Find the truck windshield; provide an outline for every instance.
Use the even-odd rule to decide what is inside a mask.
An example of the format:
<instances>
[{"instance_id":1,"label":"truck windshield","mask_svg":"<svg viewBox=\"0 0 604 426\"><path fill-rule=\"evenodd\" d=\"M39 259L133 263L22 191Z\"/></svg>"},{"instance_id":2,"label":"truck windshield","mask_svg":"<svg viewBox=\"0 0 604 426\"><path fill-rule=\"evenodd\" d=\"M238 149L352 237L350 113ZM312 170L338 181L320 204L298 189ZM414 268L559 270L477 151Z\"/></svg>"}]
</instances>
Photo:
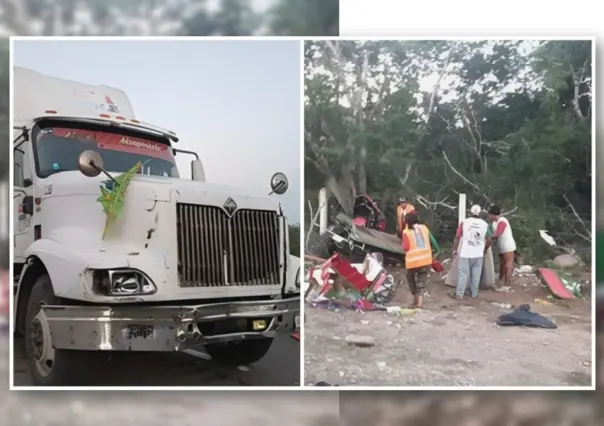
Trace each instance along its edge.
<instances>
[{"instance_id":1,"label":"truck windshield","mask_svg":"<svg viewBox=\"0 0 604 426\"><path fill-rule=\"evenodd\" d=\"M45 126L40 128L35 138L36 164L39 177L47 177L58 172L78 170L78 158L83 151L92 150L101 154L105 170L112 172L125 172L138 162L142 163L141 174L148 175L174 177L179 177L172 151L167 140L162 138L122 129L112 129L93 127L63 127Z\"/></svg>"}]
</instances>

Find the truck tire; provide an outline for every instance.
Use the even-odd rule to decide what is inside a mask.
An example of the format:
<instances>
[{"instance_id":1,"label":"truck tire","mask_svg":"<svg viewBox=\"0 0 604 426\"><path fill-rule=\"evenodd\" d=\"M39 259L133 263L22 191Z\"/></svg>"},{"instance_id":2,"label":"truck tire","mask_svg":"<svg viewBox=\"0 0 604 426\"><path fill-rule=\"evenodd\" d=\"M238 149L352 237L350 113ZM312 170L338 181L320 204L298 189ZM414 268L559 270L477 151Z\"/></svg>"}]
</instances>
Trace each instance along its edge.
<instances>
[{"instance_id":1,"label":"truck tire","mask_svg":"<svg viewBox=\"0 0 604 426\"><path fill-rule=\"evenodd\" d=\"M215 362L230 366L239 366L252 364L262 359L269 351L274 338L262 338L256 339L224 344L208 345L205 348L206 352L210 355Z\"/></svg>"},{"instance_id":2,"label":"truck tire","mask_svg":"<svg viewBox=\"0 0 604 426\"><path fill-rule=\"evenodd\" d=\"M48 275L42 275L36 280L29 298L27 304L25 331L25 350L30 372L34 385L39 386L60 386L74 384L74 378L81 378L79 373L82 366L82 353L75 351L53 349L50 331L47 321L37 315L41 312L41 306L46 304L50 305L61 303L54 293L51 280Z\"/></svg>"}]
</instances>

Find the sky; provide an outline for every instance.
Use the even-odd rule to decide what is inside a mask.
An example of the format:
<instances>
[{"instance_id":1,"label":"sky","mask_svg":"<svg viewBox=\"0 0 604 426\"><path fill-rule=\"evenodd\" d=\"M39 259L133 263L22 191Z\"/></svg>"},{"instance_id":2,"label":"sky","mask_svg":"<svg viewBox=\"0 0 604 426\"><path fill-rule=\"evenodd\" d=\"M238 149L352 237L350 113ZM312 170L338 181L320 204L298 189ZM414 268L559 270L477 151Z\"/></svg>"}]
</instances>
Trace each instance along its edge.
<instances>
[{"instance_id":1,"label":"sky","mask_svg":"<svg viewBox=\"0 0 604 426\"><path fill-rule=\"evenodd\" d=\"M277 172L284 172L289 180L289 191L279 197L290 223L300 223L300 161L301 109L300 86L301 70L300 43L295 41L205 40L174 41L44 41L14 41L13 65L29 68L44 74L88 84L112 86L126 91L138 119L174 131L180 139L175 148L198 152L204 164L207 180L238 187L266 196L270 191L270 177ZM176 155L181 177L190 178L190 156Z\"/></svg>"}]
</instances>

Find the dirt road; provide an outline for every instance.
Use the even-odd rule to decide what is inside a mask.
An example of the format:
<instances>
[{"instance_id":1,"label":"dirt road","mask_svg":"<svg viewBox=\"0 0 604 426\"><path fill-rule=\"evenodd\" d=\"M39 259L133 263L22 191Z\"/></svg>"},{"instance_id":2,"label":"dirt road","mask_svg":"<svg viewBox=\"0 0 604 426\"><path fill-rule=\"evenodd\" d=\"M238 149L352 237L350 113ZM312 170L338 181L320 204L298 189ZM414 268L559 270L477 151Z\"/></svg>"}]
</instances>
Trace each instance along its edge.
<instances>
[{"instance_id":1,"label":"dirt road","mask_svg":"<svg viewBox=\"0 0 604 426\"><path fill-rule=\"evenodd\" d=\"M429 290L430 294L423 311L410 316L391 316L382 312L370 312L365 314L344 310L337 312L314 308L306 308L305 341L305 378L307 385L321 380L343 386L591 386L591 329L590 302L581 300L546 307L534 301L538 298L547 299L547 292L537 284L525 286L517 280L513 292L503 293L488 291L481 292L479 300L459 302L448 297L449 288L436 276ZM552 330L513 327L500 327L495 324L498 316L509 311L493 303L530 304L533 310L553 319L560 328ZM347 345L344 340L349 335L372 336L375 340L375 347L363 348ZM403 306L409 303L407 288L399 287L394 303Z\"/></svg>"}]
</instances>

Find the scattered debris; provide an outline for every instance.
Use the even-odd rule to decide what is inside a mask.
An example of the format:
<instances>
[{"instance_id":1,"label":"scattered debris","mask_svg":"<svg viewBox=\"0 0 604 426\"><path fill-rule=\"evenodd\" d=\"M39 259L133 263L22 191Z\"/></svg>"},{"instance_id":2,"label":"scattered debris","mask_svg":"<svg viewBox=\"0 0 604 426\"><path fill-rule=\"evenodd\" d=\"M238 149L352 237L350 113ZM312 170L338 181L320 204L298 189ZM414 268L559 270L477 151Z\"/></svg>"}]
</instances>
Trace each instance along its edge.
<instances>
[{"instance_id":1,"label":"scattered debris","mask_svg":"<svg viewBox=\"0 0 604 426\"><path fill-rule=\"evenodd\" d=\"M535 303L537 303L546 306L551 306L555 305L551 302L543 299L537 298L536 300L535 298Z\"/></svg>"},{"instance_id":2,"label":"scattered debris","mask_svg":"<svg viewBox=\"0 0 604 426\"><path fill-rule=\"evenodd\" d=\"M380 260L380 253L371 253L367 254L363 263L359 264L353 264L337 253L321 264L310 268L309 274L309 288L306 293L306 301L313 305L326 300L360 311L384 310L383 305L389 302L394 295L396 287L393 276L387 272Z\"/></svg>"},{"instance_id":3,"label":"scattered debris","mask_svg":"<svg viewBox=\"0 0 604 426\"><path fill-rule=\"evenodd\" d=\"M375 342L374 338L369 336L355 335L350 335L345 338L345 342L349 344L349 345L353 345L359 347L371 347L375 346Z\"/></svg>"},{"instance_id":4,"label":"scattered debris","mask_svg":"<svg viewBox=\"0 0 604 426\"><path fill-rule=\"evenodd\" d=\"M542 239L551 246L556 246L556 242L555 242L554 238L549 235L546 230L539 230L539 233Z\"/></svg>"},{"instance_id":5,"label":"scattered debris","mask_svg":"<svg viewBox=\"0 0 604 426\"><path fill-rule=\"evenodd\" d=\"M495 291L500 292L512 292L514 291L511 287L507 286L503 286L495 289Z\"/></svg>"},{"instance_id":6,"label":"scattered debris","mask_svg":"<svg viewBox=\"0 0 604 426\"><path fill-rule=\"evenodd\" d=\"M519 307L511 313L505 314L500 316L497 322L498 325L503 326L521 326L542 328L551 329L555 329L558 327L554 322L540 314L530 311L530 305L524 304Z\"/></svg>"},{"instance_id":7,"label":"scattered debris","mask_svg":"<svg viewBox=\"0 0 604 426\"><path fill-rule=\"evenodd\" d=\"M582 283L573 279L567 278L565 276L561 275L559 277L563 284L566 289L572 293L574 297L579 298L583 297L582 296Z\"/></svg>"},{"instance_id":8,"label":"scattered debris","mask_svg":"<svg viewBox=\"0 0 604 426\"><path fill-rule=\"evenodd\" d=\"M512 309L512 305L508 303L504 303L492 302L491 304L498 307L502 309L506 309L507 310Z\"/></svg>"},{"instance_id":9,"label":"scattered debris","mask_svg":"<svg viewBox=\"0 0 604 426\"><path fill-rule=\"evenodd\" d=\"M573 293L566 286L555 271L551 269L545 268L539 268L538 271L540 277L543 282L549 289L553 295L561 299L574 299L575 297Z\"/></svg>"},{"instance_id":10,"label":"scattered debris","mask_svg":"<svg viewBox=\"0 0 604 426\"><path fill-rule=\"evenodd\" d=\"M421 312L421 309L415 308L416 309L408 308L403 308L399 306L395 306L391 307L387 307L385 311L389 314L398 316L409 315L413 315L419 312Z\"/></svg>"},{"instance_id":11,"label":"scattered debris","mask_svg":"<svg viewBox=\"0 0 604 426\"><path fill-rule=\"evenodd\" d=\"M515 269L515 273L519 275L530 274L535 274L537 269L534 266L530 265L522 265L516 268Z\"/></svg>"}]
</instances>

